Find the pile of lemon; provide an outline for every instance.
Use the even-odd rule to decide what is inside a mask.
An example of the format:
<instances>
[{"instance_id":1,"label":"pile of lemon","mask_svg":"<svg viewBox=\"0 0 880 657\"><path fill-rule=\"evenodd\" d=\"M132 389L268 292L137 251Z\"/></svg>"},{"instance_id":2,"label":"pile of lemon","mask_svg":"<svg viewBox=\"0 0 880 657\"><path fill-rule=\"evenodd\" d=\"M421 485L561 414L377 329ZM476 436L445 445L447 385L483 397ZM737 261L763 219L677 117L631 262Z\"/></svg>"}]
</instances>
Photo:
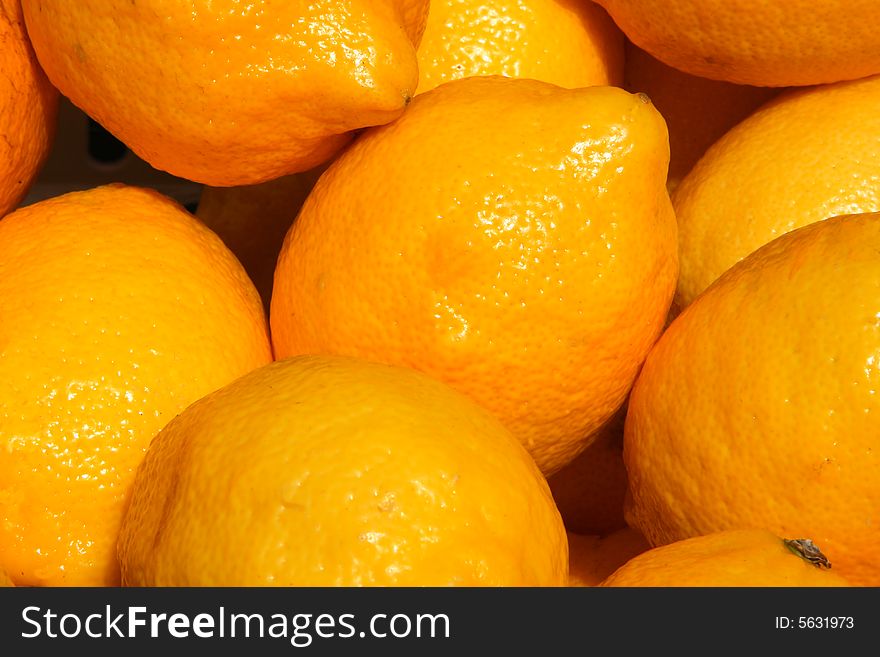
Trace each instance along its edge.
<instances>
[{"instance_id":1,"label":"pile of lemon","mask_svg":"<svg viewBox=\"0 0 880 657\"><path fill-rule=\"evenodd\" d=\"M791 0L731 4L720 0L351 0L340 1L0 0L0 582L20 586L386 585L459 586L852 586L880 584L880 213L880 77L879 2ZM62 94L156 168L205 186L196 215L154 190L117 183L22 204L52 145Z\"/></svg>"}]
</instances>

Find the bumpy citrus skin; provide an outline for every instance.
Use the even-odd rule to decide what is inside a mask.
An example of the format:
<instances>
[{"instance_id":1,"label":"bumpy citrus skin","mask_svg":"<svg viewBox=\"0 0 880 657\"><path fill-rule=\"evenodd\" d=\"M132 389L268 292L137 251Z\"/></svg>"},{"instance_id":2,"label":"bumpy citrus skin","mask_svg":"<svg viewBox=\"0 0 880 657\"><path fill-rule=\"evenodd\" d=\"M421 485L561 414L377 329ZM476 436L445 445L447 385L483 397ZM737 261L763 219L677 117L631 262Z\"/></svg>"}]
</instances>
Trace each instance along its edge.
<instances>
[{"instance_id":1,"label":"bumpy citrus skin","mask_svg":"<svg viewBox=\"0 0 880 657\"><path fill-rule=\"evenodd\" d=\"M851 586L848 581L835 572L834 564L828 569L809 562L787 546L782 539L768 531L749 529L724 531L696 537L646 551L632 558L598 585L605 587L842 587Z\"/></svg>"},{"instance_id":2,"label":"bumpy citrus skin","mask_svg":"<svg viewBox=\"0 0 880 657\"><path fill-rule=\"evenodd\" d=\"M669 188L673 190L707 150L730 129L748 116L764 103L780 93L782 89L736 84L694 76L669 66L627 41L624 88L633 93L641 92L646 93L665 119L669 132L670 145Z\"/></svg>"},{"instance_id":3,"label":"bumpy citrus skin","mask_svg":"<svg viewBox=\"0 0 880 657\"><path fill-rule=\"evenodd\" d=\"M392 125L368 131L328 168L306 201L283 246L275 276L270 320L277 357L308 353L338 353L420 369L466 393L498 416L528 448L546 476L564 466L590 442L593 433L620 408L644 357L661 330L677 272L676 227L665 187L668 147L664 121L646 99L609 86L567 90L539 81L496 77L458 79L416 97L404 116Z\"/></svg>"},{"instance_id":4,"label":"bumpy citrus skin","mask_svg":"<svg viewBox=\"0 0 880 657\"><path fill-rule=\"evenodd\" d=\"M665 63L693 75L741 84L767 86L811 85L860 78L880 72L880 44L876 38L874 26L880 21L880 5L873 0L762 0L675 0L597 0L608 12L630 40Z\"/></svg>"},{"instance_id":5,"label":"bumpy citrus skin","mask_svg":"<svg viewBox=\"0 0 880 657\"><path fill-rule=\"evenodd\" d=\"M769 243L730 269L671 324L648 357L631 395L625 429L624 454L632 496L626 519L656 545L724 529L760 526L784 537L811 537L827 555L837 571L854 584L880 585L880 528L875 517L880 504L880 463L876 456L880 434L880 259L880 214L834 218L802 227Z\"/></svg>"},{"instance_id":6,"label":"bumpy citrus skin","mask_svg":"<svg viewBox=\"0 0 880 657\"><path fill-rule=\"evenodd\" d=\"M59 93L49 82L39 65L29 42L19 0L0 0L0 94L0 217L8 213L23 199L49 153L55 133Z\"/></svg>"},{"instance_id":7,"label":"bumpy citrus skin","mask_svg":"<svg viewBox=\"0 0 880 657\"><path fill-rule=\"evenodd\" d=\"M569 549L569 570L568 587L588 587L597 586L618 568L637 555L649 550L650 546L640 532L626 526L605 536L568 533Z\"/></svg>"},{"instance_id":8,"label":"bumpy citrus skin","mask_svg":"<svg viewBox=\"0 0 880 657\"><path fill-rule=\"evenodd\" d=\"M283 586L564 585L568 567L566 535L544 479L524 449L496 419L461 394L415 371L338 357L303 356L263 367L191 406L156 436L139 471L118 545L124 585L232 585Z\"/></svg>"},{"instance_id":9,"label":"bumpy citrus skin","mask_svg":"<svg viewBox=\"0 0 880 657\"><path fill-rule=\"evenodd\" d=\"M762 107L716 142L671 196L678 220L681 269L675 303L685 307L724 271L762 245L796 227L838 215L880 211L880 117L875 110L880 102L880 75L867 79L787 92Z\"/></svg>"},{"instance_id":10,"label":"bumpy citrus skin","mask_svg":"<svg viewBox=\"0 0 880 657\"><path fill-rule=\"evenodd\" d=\"M619 86L622 82L624 59L624 37L604 10L593 3L576 0L432 0L427 25L418 52L419 76L418 92L425 92L449 80L478 75L498 75L537 79L571 89L599 84Z\"/></svg>"},{"instance_id":11,"label":"bumpy citrus skin","mask_svg":"<svg viewBox=\"0 0 880 657\"><path fill-rule=\"evenodd\" d=\"M403 111L417 84L418 74L414 42L421 34L427 14L428 0L290 0L265 4L235 0L137 0L23 0L22 5L36 53L50 80L70 99L156 168L202 183L223 186L254 184L317 166L345 144L350 130L393 120Z\"/></svg>"},{"instance_id":12,"label":"bumpy citrus skin","mask_svg":"<svg viewBox=\"0 0 880 657\"><path fill-rule=\"evenodd\" d=\"M0 220L0 446L0 564L18 585L110 585L119 583L114 544L134 472L155 432L191 402L272 359L267 330L258 295L238 262L216 237L177 204L153 191L115 185L53 198L21 209Z\"/></svg>"},{"instance_id":13,"label":"bumpy citrus skin","mask_svg":"<svg viewBox=\"0 0 880 657\"><path fill-rule=\"evenodd\" d=\"M683 308L729 267L771 239L800 226L837 215L880 211L880 116L875 109L880 105L880 75L866 79L783 93L731 130L712 146L672 195L679 226L681 270L675 302Z\"/></svg>"}]
</instances>

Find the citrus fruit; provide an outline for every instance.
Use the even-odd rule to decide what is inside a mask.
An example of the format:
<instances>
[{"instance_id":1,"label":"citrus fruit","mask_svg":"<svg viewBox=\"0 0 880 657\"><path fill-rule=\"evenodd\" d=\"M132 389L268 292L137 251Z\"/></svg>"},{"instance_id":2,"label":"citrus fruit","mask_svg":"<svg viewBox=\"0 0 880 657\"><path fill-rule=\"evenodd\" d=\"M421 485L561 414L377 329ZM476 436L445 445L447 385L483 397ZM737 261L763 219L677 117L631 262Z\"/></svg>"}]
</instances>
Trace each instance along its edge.
<instances>
[{"instance_id":1,"label":"citrus fruit","mask_svg":"<svg viewBox=\"0 0 880 657\"><path fill-rule=\"evenodd\" d=\"M118 544L124 584L139 586L185 585L189 586L564 585L568 567L566 534L542 475L520 444L495 418L452 388L412 370L334 356L303 356L277 362L257 370L190 406L157 435L139 469Z\"/></svg>"},{"instance_id":2,"label":"citrus fruit","mask_svg":"<svg viewBox=\"0 0 880 657\"><path fill-rule=\"evenodd\" d=\"M285 241L276 270L270 317L276 357L310 353L336 353L419 369L457 388L494 413L524 444L547 476L570 462L623 403L643 359L662 328L677 273L676 226L665 186L668 146L664 121L647 99L610 86L568 90L540 81L493 76L457 79L416 97L403 117L391 125L368 130L329 166L304 204Z\"/></svg>"},{"instance_id":3,"label":"citrus fruit","mask_svg":"<svg viewBox=\"0 0 880 657\"><path fill-rule=\"evenodd\" d=\"M783 539L766 530L745 529L719 532L687 539L640 553L625 563L598 585L605 587L845 587L850 585L844 578L834 572L817 545L808 539Z\"/></svg>"},{"instance_id":4,"label":"citrus fruit","mask_svg":"<svg viewBox=\"0 0 880 657\"><path fill-rule=\"evenodd\" d=\"M391 121L401 114L416 88L418 77L415 45L427 19L428 0L334 0L270 2L219 1L195 4L178 0L23 0L22 6L35 51L48 76L61 92L154 167L184 178L216 186L254 184L315 167L348 142L350 130Z\"/></svg>"},{"instance_id":5,"label":"citrus fruit","mask_svg":"<svg viewBox=\"0 0 880 657\"><path fill-rule=\"evenodd\" d=\"M555 501L568 531L584 535L603 535L624 528L626 524L623 513L624 501L627 488L627 479L623 456L623 429L625 409L621 409L606 425L599 429L590 445L568 464L549 478L548 482Z\"/></svg>"},{"instance_id":6,"label":"citrus fruit","mask_svg":"<svg viewBox=\"0 0 880 657\"><path fill-rule=\"evenodd\" d=\"M48 155L55 134L59 93L49 82L39 65L29 42L19 0L0 0L0 112L0 218L10 211L23 199Z\"/></svg>"},{"instance_id":7,"label":"citrus fruit","mask_svg":"<svg viewBox=\"0 0 880 657\"><path fill-rule=\"evenodd\" d=\"M432 0L427 25L418 50L419 79L418 92L424 92L450 80L479 75L498 75L536 79L570 88L598 85L621 85L624 59L622 34L604 10L594 3L577 0Z\"/></svg>"},{"instance_id":8,"label":"citrus fruit","mask_svg":"<svg viewBox=\"0 0 880 657\"><path fill-rule=\"evenodd\" d=\"M880 75L861 80L785 92L756 111L716 142L672 194L679 225L681 270L675 302L684 307L725 270L763 244L796 227L837 215L880 211L880 160L876 157L880 144L880 115L875 111L880 99Z\"/></svg>"},{"instance_id":9,"label":"citrus fruit","mask_svg":"<svg viewBox=\"0 0 880 657\"><path fill-rule=\"evenodd\" d=\"M786 537L809 537L820 545L839 573L855 584L880 585L880 527L875 516L880 504L880 463L876 455L880 430L880 284L880 213L831 218L799 228L766 244L726 272L672 322L647 359L629 400L623 444L631 496L626 509L627 518L654 546L725 529L758 527Z\"/></svg>"},{"instance_id":10,"label":"citrus fruit","mask_svg":"<svg viewBox=\"0 0 880 657\"><path fill-rule=\"evenodd\" d=\"M219 239L174 202L150 190L114 185L64 195L21 208L0 220L0 445L0 564L19 585L98 585L119 583L114 544L134 473L153 435L188 404L271 359L266 322L256 290L237 261Z\"/></svg>"},{"instance_id":11,"label":"citrus fruit","mask_svg":"<svg viewBox=\"0 0 880 657\"><path fill-rule=\"evenodd\" d=\"M730 129L748 116L762 104L780 93L781 89L741 85L694 76L669 66L627 41L624 88L633 93L642 92L648 95L667 123L670 143L669 188L673 189L690 170L709 147Z\"/></svg>"},{"instance_id":12,"label":"citrus fruit","mask_svg":"<svg viewBox=\"0 0 880 657\"><path fill-rule=\"evenodd\" d=\"M872 28L880 19L880 5L874 0L829 0L818 3L813 0L684 0L597 0L607 11L630 40L665 63L693 75L743 84L766 86L810 85L859 78L880 72L880 46Z\"/></svg>"},{"instance_id":13,"label":"citrus fruit","mask_svg":"<svg viewBox=\"0 0 880 657\"><path fill-rule=\"evenodd\" d=\"M324 169L323 165L306 172L286 176L256 185L229 187L203 187L196 211L196 216L220 237L242 264L259 292L268 313L275 267L284 237L315 182Z\"/></svg>"},{"instance_id":14,"label":"citrus fruit","mask_svg":"<svg viewBox=\"0 0 880 657\"><path fill-rule=\"evenodd\" d=\"M599 584L627 561L650 548L644 537L637 531L628 527L624 527L606 536L584 535L568 533L570 565L568 583L568 587L591 587Z\"/></svg>"},{"instance_id":15,"label":"citrus fruit","mask_svg":"<svg viewBox=\"0 0 880 657\"><path fill-rule=\"evenodd\" d=\"M8 576L4 570L0 570L0 587L14 587L12 580Z\"/></svg>"}]
</instances>

